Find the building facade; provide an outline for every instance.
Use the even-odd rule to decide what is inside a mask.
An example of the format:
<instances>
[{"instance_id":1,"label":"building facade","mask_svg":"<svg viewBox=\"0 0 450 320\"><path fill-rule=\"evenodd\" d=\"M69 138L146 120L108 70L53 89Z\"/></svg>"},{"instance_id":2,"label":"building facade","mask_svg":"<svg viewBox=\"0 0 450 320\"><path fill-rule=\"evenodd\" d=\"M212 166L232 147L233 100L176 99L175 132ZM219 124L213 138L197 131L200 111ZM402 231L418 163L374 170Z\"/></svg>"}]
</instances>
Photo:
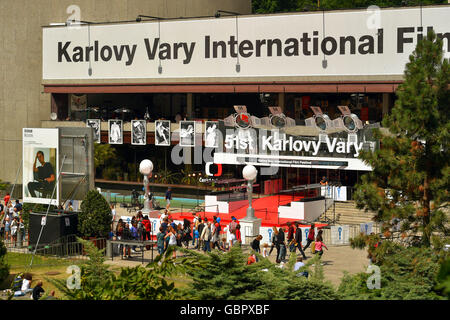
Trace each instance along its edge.
<instances>
[{"instance_id":1,"label":"building facade","mask_svg":"<svg viewBox=\"0 0 450 320\"><path fill-rule=\"evenodd\" d=\"M79 20L97 22L128 21L135 21L138 15L145 15L166 18L209 16L214 16L217 10L221 10L247 14L251 13L251 0L178 0L174 1L158 0L151 1L143 0L60 0L56 1L48 0L37 1L21 0L5 0L0 2L0 23L1 27L0 62L0 79L1 83L0 100L1 127L0 140L0 180L13 183L17 179L20 184L22 175L20 171L22 154L22 127L49 127L46 123L50 118L52 100L59 100L59 96L46 92L43 85L43 70L42 27L66 22L68 20ZM67 83L79 84L79 80L72 80Z\"/></svg>"},{"instance_id":2,"label":"building facade","mask_svg":"<svg viewBox=\"0 0 450 320\"><path fill-rule=\"evenodd\" d=\"M147 1L117 1L117 6L101 2L79 1L81 23L54 25L50 23L66 21L68 4L61 1L60 7L45 11L40 5L34 22L10 35L4 31L4 43L13 45L12 51L6 44L2 59L3 91L1 98L4 124L2 150L12 150L2 154L0 177L11 182L17 174L10 168L18 168L21 160L21 128L26 127L42 127L85 126L88 119L100 119L100 143L111 143L111 120L121 120L122 140L116 147L135 164L147 157L160 166L177 172L183 168L183 164L173 164L173 153L181 138L180 120L194 121L197 142L183 149L184 164L192 164L197 171L204 171L206 159L195 159L195 146L204 151L205 122L223 120L237 113L235 106L245 106L246 114L255 118L254 126L264 129L277 129L272 123L265 127L259 121L274 115L269 107L279 107L283 115L292 122L284 129L289 136L321 140L321 134L339 134L344 128L323 132L316 126L308 126L309 120L315 117L315 106L332 122L343 115L340 107L345 106L364 125L376 125L389 111L395 102L395 91L403 79L404 67L418 40L432 27L444 41L444 50L448 57L450 36L448 18L450 9L449 5L406 8L389 8L378 10L349 10L261 15L251 15L251 1L159 1L159 5L150 7ZM291 163L273 175L283 181L285 188L306 183L317 183L324 174L353 185L358 178L360 167L351 167L348 161L333 164L327 163L305 164ZM158 120L170 120L171 144L167 147L155 146L155 132ZM132 145L133 120L145 120L146 140L143 146ZM226 165L233 174L239 176L242 163L217 153L212 161ZM312 150L305 153L279 154L298 157L299 162L312 155ZM343 158L356 158L350 146ZM342 158L330 151L328 158ZM125 166L117 170L126 171L130 168ZM321 156L327 158L327 147ZM138 15L149 15L137 20ZM36 24L43 27L35 31Z\"/></svg>"}]
</instances>

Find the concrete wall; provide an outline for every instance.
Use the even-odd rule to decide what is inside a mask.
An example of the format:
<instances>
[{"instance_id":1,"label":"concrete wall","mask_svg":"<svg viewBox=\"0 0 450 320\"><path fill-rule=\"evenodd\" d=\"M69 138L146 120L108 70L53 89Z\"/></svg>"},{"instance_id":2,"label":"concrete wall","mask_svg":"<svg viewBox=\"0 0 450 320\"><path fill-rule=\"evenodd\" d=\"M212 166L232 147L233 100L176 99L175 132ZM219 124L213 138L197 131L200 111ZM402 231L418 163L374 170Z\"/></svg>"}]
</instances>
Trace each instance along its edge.
<instances>
[{"instance_id":1,"label":"concrete wall","mask_svg":"<svg viewBox=\"0 0 450 320\"><path fill-rule=\"evenodd\" d=\"M73 13L67 13L68 6L75 5L80 8L80 20L96 22L106 22L134 20L139 14L169 18L200 16L212 16L218 10L232 11L247 14L251 13L251 0L115 0L0 0L0 138L0 179L14 183L15 178L22 159L22 127L41 127L41 121L48 120L51 109L50 94L44 94L42 84L42 27L54 23L61 23L66 21ZM21 173L17 181L21 183Z\"/></svg>"}]
</instances>

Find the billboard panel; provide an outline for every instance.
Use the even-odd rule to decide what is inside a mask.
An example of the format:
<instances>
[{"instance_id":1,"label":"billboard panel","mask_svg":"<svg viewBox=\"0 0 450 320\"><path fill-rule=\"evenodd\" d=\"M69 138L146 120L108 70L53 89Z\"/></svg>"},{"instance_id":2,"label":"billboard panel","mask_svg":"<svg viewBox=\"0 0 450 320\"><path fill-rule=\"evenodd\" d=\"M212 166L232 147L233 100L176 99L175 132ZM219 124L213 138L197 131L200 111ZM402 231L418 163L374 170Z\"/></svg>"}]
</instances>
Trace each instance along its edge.
<instances>
[{"instance_id":1,"label":"billboard panel","mask_svg":"<svg viewBox=\"0 0 450 320\"><path fill-rule=\"evenodd\" d=\"M324 11L299 13L221 17L217 18L157 20L134 23L128 23L81 25L75 28L69 26L43 27L42 48L43 79L167 79L178 78L207 79L256 77L262 81L264 77L297 77L320 77L325 80L339 76L354 77L403 75L405 66L419 39L431 28L443 39L443 48L446 59L450 56L449 27L450 5L441 5L432 7L388 8L375 11L366 10Z\"/></svg>"},{"instance_id":2,"label":"billboard panel","mask_svg":"<svg viewBox=\"0 0 450 320\"><path fill-rule=\"evenodd\" d=\"M23 128L23 201L31 203L49 204L58 205L59 201L59 187L57 183L58 174L59 152L59 129L27 128Z\"/></svg>"}]
</instances>

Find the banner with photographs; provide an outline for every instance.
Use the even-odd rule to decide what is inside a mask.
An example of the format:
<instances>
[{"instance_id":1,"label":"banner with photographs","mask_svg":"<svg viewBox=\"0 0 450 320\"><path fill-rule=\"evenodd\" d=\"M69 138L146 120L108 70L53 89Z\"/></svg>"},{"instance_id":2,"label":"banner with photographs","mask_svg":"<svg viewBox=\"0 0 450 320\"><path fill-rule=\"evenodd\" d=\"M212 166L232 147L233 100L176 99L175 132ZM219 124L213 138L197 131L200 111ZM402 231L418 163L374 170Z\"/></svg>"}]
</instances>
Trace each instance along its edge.
<instances>
[{"instance_id":1,"label":"banner with photographs","mask_svg":"<svg viewBox=\"0 0 450 320\"><path fill-rule=\"evenodd\" d=\"M146 145L146 121L144 120L132 120L131 125L131 144L134 145Z\"/></svg>"},{"instance_id":2,"label":"banner with photographs","mask_svg":"<svg viewBox=\"0 0 450 320\"><path fill-rule=\"evenodd\" d=\"M93 137L93 141L96 143L100 143L101 141L101 120L99 119L87 119L86 121L87 127L90 127L94 129Z\"/></svg>"},{"instance_id":3,"label":"banner with photographs","mask_svg":"<svg viewBox=\"0 0 450 320\"><path fill-rule=\"evenodd\" d=\"M155 145L158 146L170 146L170 138L171 140L170 132L170 128L171 122L168 120L157 120L155 123Z\"/></svg>"},{"instance_id":4,"label":"banner with photographs","mask_svg":"<svg viewBox=\"0 0 450 320\"><path fill-rule=\"evenodd\" d=\"M59 157L58 159L59 145L59 129L29 128L23 128L23 202L32 203L59 205L59 187L57 183Z\"/></svg>"},{"instance_id":5,"label":"banner with photographs","mask_svg":"<svg viewBox=\"0 0 450 320\"><path fill-rule=\"evenodd\" d=\"M109 144L123 144L123 124L122 120L108 120L108 138Z\"/></svg>"},{"instance_id":6,"label":"banner with photographs","mask_svg":"<svg viewBox=\"0 0 450 320\"><path fill-rule=\"evenodd\" d=\"M218 125L218 121L206 121L205 124L205 147L216 148L219 146L219 138Z\"/></svg>"},{"instance_id":7,"label":"banner with photographs","mask_svg":"<svg viewBox=\"0 0 450 320\"><path fill-rule=\"evenodd\" d=\"M185 147L194 147L195 145L195 121L180 121L180 146Z\"/></svg>"}]
</instances>

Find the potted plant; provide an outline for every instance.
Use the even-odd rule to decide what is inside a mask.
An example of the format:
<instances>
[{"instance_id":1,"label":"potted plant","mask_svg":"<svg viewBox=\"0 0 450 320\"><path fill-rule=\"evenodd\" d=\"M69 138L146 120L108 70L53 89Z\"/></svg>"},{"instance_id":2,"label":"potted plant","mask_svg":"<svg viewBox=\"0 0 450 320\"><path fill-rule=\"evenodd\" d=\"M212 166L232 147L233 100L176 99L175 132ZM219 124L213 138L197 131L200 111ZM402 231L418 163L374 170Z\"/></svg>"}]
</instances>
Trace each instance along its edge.
<instances>
[{"instance_id":1,"label":"potted plant","mask_svg":"<svg viewBox=\"0 0 450 320\"><path fill-rule=\"evenodd\" d=\"M81 210L78 215L78 230L83 238L92 240L102 238L106 239L111 228L112 215L110 206L104 197L96 190L90 190L87 194L81 205ZM101 248L98 243L95 244L100 248Z\"/></svg>"}]
</instances>

